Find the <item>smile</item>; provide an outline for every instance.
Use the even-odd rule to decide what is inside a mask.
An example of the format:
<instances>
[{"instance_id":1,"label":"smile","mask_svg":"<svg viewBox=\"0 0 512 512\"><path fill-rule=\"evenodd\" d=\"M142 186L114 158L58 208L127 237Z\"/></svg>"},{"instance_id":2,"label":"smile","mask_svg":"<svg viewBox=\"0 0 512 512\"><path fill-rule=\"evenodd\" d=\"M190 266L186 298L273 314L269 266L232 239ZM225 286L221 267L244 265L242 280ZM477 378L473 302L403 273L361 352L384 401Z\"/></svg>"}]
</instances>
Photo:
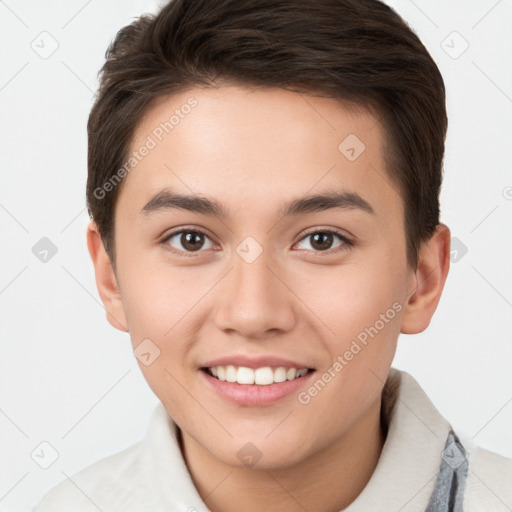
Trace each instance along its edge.
<instances>
[{"instance_id":1,"label":"smile","mask_svg":"<svg viewBox=\"0 0 512 512\"><path fill-rule=\"evenodd\" d=\"M267 386L272 384L281 383L301 378L307 374L309 370L306 368L287 368L282 366L274 368L267 366L253 369L248 367L230 365L222 366L209 367L204 369L207 373L221 381L232 383L237 383L243 385L248 385Z\"/></svg>"},{"instance_id":2,"label":"smile","mask_svg":"<svg viewBox=\"0 0 512 512\"><path fill-rule=\"evenodd\" d=\"M254 368L250 368L246 366L222 365L203 367L199 373L203 377L205 385L218 396L223 399L242 407L256 407L271 406L282 400L295 397L308 386L317 371L313 369L289 367L277 367L265 366ZM227 377L236 380L228 381ZM213 372L217 373L216 377Z\"/></svg>"}]
</instances>

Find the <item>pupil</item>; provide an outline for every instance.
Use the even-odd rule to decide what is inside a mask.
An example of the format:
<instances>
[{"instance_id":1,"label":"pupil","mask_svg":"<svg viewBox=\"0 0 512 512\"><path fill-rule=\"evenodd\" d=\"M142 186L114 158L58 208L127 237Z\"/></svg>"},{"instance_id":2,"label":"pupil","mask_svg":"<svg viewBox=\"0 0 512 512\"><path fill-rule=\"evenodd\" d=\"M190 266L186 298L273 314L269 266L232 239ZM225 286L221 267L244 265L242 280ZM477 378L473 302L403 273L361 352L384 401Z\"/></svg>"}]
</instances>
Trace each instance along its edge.
<instances>
[{"instance_id":1,"label":"pupil","mask_svg":"<svg viewBox=\"0 0 512 512\"><path fill-rule=\"evenodd\" d=\"M182 244L186 249L194 251L199 249L203 242L203 236L201 233L193 232L190 232L182 234L181 241Z\"/></svg>"},{"instance_id":2,"label":"pupil","mask_svg":"<svg viewBox=\"0 0 512 512\"><path fill-rule=\"evenodd\" d=\"M317 233L313 235L313 241L312 246L320 250L324 250L329 249L332 244L332 234L328 233Z\"/></svg>"}]
</instances>

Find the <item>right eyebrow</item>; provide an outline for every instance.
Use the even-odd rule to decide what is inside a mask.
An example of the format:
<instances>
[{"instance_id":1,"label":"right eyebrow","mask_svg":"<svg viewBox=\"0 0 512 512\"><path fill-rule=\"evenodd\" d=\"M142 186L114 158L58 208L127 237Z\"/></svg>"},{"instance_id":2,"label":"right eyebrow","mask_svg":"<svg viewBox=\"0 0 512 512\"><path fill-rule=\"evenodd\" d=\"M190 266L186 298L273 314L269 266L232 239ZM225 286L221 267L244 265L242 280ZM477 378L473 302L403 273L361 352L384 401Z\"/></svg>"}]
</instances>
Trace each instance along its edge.
<instances>
[{"instance_id":1,"label":"right eyebrow","mask_svg":"<svg viewBox=\"0 0 512 512\"><path fill-rule=\"evenodd\" d=\"M180 209L225 218L229 217L226 210L218 203L214 200L197 196L177 194L169 189L163 189L154 195L146 205L141 209L140 213L147 216L154 212L172 209Z\"/></svg>"}]
</instances>

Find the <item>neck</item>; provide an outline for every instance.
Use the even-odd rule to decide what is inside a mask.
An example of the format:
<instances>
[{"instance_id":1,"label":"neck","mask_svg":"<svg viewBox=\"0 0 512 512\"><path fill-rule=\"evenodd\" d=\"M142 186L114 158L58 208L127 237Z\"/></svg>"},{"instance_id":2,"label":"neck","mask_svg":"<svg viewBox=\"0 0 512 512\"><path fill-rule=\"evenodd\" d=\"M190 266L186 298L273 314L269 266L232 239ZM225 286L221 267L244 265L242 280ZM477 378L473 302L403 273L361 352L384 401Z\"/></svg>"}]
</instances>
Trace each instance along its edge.
<instances>
[{"instance_id":1,"label":"neck","mask_svg":"<svg viewBox=\"0 0 512 512\"><path fill-rule=\"evenodd\" d=\"M385 425L381 423L381 397L379 397L366 413L346 432L325 449L290 467L275 469L242 469L228 465L214 457L185 433L182 434L182 447L184 456L195 485L202 499L212 512L233 512L241 510L245 512L254 512L264 510L275 512L314 510L318 512L329 512L346 508L361 492L368 482L377 464L385 439Z\"/></svg>"}]
</instances>

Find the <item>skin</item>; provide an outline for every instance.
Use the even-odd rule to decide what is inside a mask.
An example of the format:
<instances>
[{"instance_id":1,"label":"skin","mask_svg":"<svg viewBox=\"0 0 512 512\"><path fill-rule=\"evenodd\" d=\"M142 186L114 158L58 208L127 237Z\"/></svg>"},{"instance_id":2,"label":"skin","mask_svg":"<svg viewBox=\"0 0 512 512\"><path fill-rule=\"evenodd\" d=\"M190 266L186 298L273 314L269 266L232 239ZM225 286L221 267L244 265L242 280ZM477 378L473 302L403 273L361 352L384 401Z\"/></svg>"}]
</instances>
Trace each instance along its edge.
<instances>
[{"instance_id":1,"label":"skin","mask_svg":"<svg viewBox=\"0 0 512 512\"><path fill-rule=\"evenodd\" d=\"M385 136L376 116L338 101L276 89L253 89L226 84L216 89L196 88L157 100L139 125L131 149L139 148L150 133L192 96L199 104L126 176L115 211L116 273L110 263L94 221L88 225L87 238L98 289L111 325L130 334L134 349L147 337L159 348L160 356L147 366L139 363L144 376L182 432L182 451L197 489L211 511L243 511L341 510L350 504L367 484L377 463L386 436L380 421L381 393L394 356L399 333L418 333L426 329L439 301L449 268L449 229L441 223L430 240L421 246L417 269L407 264L403 201L384 165ZM307 363L321 377L364 328L372 325L396 302L402 309L306 406L298 402L296 393L268 407L243 407L228 401L206 386L200 368L207 360L234 354L272 355ZM279 212L286 202L310 194L343 189L358 194L373 207L373 214L357 208L336 208L284 218ZM225 218L173 208L144 215L139 212L154 194L168 186L178 193L212 198L221 203L230 215ZM178 236L163 243L164 237L180 228L201 229L208 234L200 250L187 253ZM355 161L349 161L338 149L339 144L352 132L367 146ZM253 262L248 264L235 250L247 236L253 236L264 252ZM354 242L347 246L333 234L332 248L321 251L309 235L336 229ZM250 441L258 450L262 458L250 469L237 456L238 451Z\"/></svg>"}]
</instances>

